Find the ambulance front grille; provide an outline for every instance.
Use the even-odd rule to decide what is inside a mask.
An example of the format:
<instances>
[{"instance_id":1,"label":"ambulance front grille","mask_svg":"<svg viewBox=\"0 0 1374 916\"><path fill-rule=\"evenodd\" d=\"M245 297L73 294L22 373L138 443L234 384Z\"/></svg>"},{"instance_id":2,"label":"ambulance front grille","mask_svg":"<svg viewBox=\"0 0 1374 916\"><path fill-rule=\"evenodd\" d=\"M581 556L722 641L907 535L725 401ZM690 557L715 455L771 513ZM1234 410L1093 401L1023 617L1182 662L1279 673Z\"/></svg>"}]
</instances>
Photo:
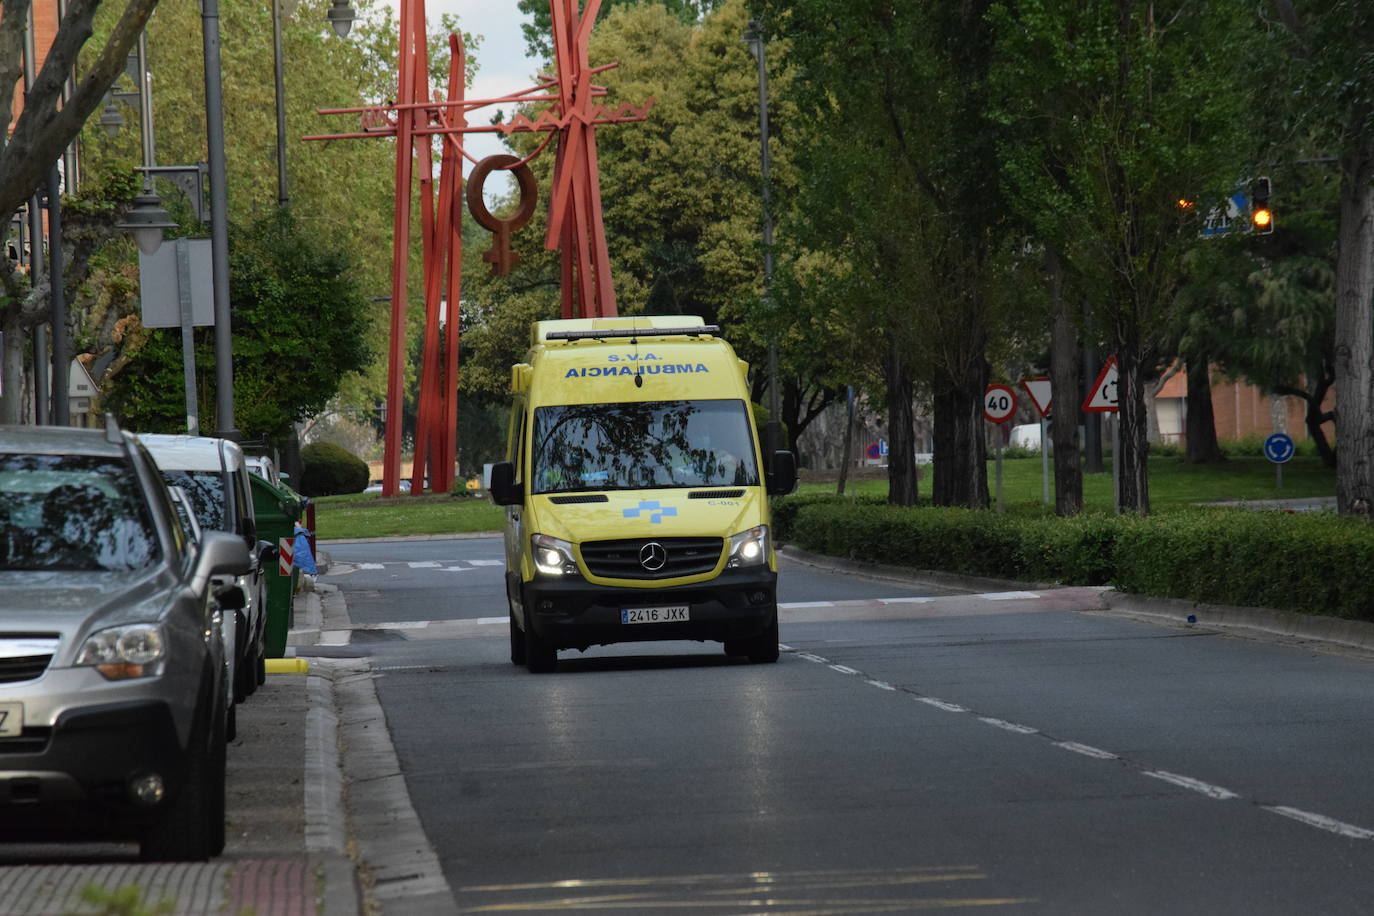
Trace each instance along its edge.
<instances>
[{"instance_id":1,"label":"ambulance front grille","mask_svg":"<svg viewBox=\"0 0 1374 916\"><path fill-rule=\"evenodd\" d=\"M625 579L664 579L703 574L714 570L722 554L725 539L717 537L666 537L584 542L581 546L582 558L591 574L601 577ZM653 569L660 557L664 559L661 567Z\"/></svg>"}]
</instances>

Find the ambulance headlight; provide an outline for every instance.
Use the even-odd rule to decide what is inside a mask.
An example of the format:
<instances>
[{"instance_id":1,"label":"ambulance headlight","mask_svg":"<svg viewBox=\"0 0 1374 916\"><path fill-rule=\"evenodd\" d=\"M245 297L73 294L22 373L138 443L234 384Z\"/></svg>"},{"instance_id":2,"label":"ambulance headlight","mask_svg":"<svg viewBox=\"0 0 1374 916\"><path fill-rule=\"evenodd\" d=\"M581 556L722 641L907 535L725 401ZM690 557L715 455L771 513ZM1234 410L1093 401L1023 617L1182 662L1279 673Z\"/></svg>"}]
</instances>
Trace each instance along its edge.
<instances>
[{"instance_id":1,"label":"ambulance headlight","mask_svg":"<svg viewBox=\"0 0 1374 916\"><path fill-rule=\"evenodd\" d=\"M768 526L758 526L732 536L730 540L730 549L727 567L735 568L759 565L767 562L768 550Z\"/></svg>"},{"instance_id":2,"label":"ambulance headlight","mask_svg":"<svg viewBox=\"0 0 1374 916\"><path fill-rule=\"evenodd\" d=\"M540 534L533 534L532 539L533 557L537 571L542 574L551 576L574 575L578 572L572 544L563 540Z\"/></svg>"}]
</instances>

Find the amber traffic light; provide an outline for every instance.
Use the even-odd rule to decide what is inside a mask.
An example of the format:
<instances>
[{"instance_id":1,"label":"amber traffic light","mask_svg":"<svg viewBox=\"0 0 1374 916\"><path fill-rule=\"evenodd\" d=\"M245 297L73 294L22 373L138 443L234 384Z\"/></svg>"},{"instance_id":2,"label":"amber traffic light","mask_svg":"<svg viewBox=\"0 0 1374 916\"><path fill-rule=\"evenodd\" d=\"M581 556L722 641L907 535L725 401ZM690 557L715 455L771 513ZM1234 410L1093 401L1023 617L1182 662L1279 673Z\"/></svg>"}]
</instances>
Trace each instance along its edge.
<instances>
[{"instance_id":1,"label":"amber traffic light","mask_svg":"<svg viewBox=\"0 0 1374 916\"><path fill-rule=\"evenodd\" d=\"M1252 180L1251 185L1251 230L1257 234L1268 234L1273 232L1274 220L1270 202L1271 192L1271 185L1269 177L1260 177Z\"/></svg>"}]
</instances>

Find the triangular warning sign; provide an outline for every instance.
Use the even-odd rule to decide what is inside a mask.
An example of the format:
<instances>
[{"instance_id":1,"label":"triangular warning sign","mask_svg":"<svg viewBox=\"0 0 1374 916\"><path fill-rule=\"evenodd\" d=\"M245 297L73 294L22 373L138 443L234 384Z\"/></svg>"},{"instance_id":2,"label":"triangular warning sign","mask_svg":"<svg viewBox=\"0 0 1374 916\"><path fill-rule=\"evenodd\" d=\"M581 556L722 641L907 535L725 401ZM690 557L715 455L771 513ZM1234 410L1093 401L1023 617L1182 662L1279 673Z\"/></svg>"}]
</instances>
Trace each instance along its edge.
<instances>
[{"instance_id":1,"label":"triangular warning sign","mask_svg":"<svg viewBox=\"0 0 1374 916\"><path fill-rule=\"evenodd\" d=\"M1082 410L1086 412L1118 412L1118 366L1116 357L1111 355L1103 367L1092 389L1082 404Z\"/></svg>"},{"instance_id":2,"label":"triangular warning sign","mask_svg":"<svg viewBox=\"0 0 1374 916\"><path fill-rule=\"evenodd\" d=\"M1043 378L1022 378L1019 383L1039 412L1041 416L1049 416L1052 402L1051 379Z\"/></svg>"}]
</instances>

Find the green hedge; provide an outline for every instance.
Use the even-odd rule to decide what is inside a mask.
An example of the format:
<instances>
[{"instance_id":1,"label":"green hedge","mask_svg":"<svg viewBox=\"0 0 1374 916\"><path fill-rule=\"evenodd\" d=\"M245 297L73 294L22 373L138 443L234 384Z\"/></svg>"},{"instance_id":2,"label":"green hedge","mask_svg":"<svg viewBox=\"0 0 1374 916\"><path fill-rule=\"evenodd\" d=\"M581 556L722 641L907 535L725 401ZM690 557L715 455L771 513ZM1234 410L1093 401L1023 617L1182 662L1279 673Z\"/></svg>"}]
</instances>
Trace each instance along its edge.
<instances>
[{"instance_id":1,"label":"green hedge","mask_svg":"<svg viewBox=\"0 0 1374 916\"><path fill-rule=\"evenodd\" d=\"M1253 512L1229 509L1200 509L1153 517L1085 515L1070 519L931 507L899 508L873 501L811 496L780 499L773 510L777 539L813 552L859 560L950 573L1072 585L1111 585L1123 591L1219 604L1257 607L1374 620L1374 526L1324 513Z\"/></svg>"}]
</instances>

